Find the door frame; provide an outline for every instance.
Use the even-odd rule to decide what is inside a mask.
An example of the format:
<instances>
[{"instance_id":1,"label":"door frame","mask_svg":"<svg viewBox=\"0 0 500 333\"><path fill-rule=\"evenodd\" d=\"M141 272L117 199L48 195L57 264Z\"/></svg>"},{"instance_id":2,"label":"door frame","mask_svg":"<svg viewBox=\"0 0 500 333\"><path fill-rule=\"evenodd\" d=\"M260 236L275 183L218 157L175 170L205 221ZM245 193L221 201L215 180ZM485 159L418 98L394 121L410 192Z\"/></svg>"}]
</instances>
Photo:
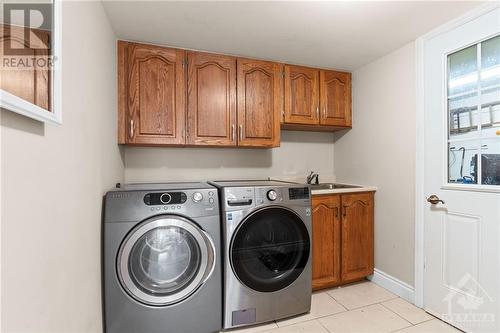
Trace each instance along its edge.
<instances>
[{"instance_id":1,"label":"door frame","mask_svg":"<svg viewBox=\"0 0 500 333\"><path fill-rule=\"evenodd\" d=\"M425 89L424 75L425 63L424 50L426 42L435 37L465 24L487 13L500 7L499 3L494 2L484 4L445 24L440 26L417 39L415 43L416 97L416 167L415 180L416 184L415 191L415 250L414 301L416 306L424 308L424 270L425 260L424 255L425 251L424 244L424 216L426 207L424 182L425 178L424 170L425 142L424 132L425 126L424 115L425 111L424 106L424 87Z\"/></svg>"}]
</instances>

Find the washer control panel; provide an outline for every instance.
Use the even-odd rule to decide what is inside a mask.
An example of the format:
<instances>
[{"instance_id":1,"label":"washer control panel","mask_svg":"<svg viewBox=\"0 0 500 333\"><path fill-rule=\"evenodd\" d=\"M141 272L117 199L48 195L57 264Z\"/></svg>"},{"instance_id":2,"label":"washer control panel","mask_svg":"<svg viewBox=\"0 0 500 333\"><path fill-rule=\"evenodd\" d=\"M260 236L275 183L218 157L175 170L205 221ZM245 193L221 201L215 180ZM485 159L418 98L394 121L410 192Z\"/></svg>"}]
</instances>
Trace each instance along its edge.
<instances>
[{"instance_id":1,"label":"washer control panel","mask_svg":"<svg viewBox=\"0 0 500 333\"><path fill-rule=\"evenodd\" d=\"M182 204L186 202L187 198L186 193L182 192L162 192L158 193L149 193L144 196L144 204L151 206L155 205L178 204Z\"/></svg>"}]
</instances>

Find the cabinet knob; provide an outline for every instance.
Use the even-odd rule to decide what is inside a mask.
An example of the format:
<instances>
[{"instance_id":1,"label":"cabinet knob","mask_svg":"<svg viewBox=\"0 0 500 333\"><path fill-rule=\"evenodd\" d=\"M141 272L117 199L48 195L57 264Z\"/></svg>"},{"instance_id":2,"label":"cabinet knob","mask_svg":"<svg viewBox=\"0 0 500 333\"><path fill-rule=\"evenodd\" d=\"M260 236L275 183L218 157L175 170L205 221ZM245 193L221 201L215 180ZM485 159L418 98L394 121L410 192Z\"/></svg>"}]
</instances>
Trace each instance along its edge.
<instances>
[{"instance_id":1,"label":"cabinet knob","mask_svg":"<svg viewBox=\"0 0 500 333\"><path fill-rule=\"evenodd\" d=\"M129 134L131 139L133 138L134 134L134 121L132 118L130 121L130 130Z\"/></svg>"}]
</instances>

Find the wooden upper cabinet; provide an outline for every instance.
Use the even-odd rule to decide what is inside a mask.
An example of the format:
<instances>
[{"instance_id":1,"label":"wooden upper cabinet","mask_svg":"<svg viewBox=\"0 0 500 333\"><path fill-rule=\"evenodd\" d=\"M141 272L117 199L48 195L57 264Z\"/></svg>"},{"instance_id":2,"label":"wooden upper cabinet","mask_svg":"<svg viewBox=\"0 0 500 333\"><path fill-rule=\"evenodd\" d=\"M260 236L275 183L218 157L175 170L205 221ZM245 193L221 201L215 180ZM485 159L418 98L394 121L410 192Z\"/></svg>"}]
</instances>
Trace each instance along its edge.
<instances>
[{"instance_id":1,"label":"wooden upper cabinet","mask_svg":"<svg viewBox=\"0 0 500 333\"><path fill-rule=\"evenodd\" d=\"M322 70L318 69L208 53L189 51L139 43L118 41L118 143L123 144L150 146L172 145L246 147L272 148L280 146L280 129L332 131L351 127L351 77L349 73ZM33 85L30 94L39 93L40 89L34 86L42 82L37 78L23 78L30 73L25 72L16 81L25 81ZM41 103L49 104L41 96ZM39 95L26 97L33 99Z\"/></svg>"},{"instance_id":2,"label":"wooden upper cabinet","mask_svg":"<svg viewBox=\"0 0 500 333\"><path fill-rule=\"evenodd\" d=\"M351 73L333 71L321 70L320 73L320 111L321 115L320 124L324 125L341 126L351 127L352 123L351 114Z\"/></svg>"},{"instance_id":3,"label":"wooden upper cabinet","mask_svg":"<svg viewBox=\"0 0 500 333\"><path fill-rule=\"evenodd\" d=\"M49 68L45 67L37 67L38 62L34 62L34 66L27 65L24 68L19 61L16 65L10 68L8 56L0 51L0 89L21 98L46 110L51 111L51 74ZM15 26L0 24L0 50L15 49L15 55L12 59L21 60L30 59L36 57L49 56L51 41L50 31L35 29L29 29L33 37L27 39L25 35L24 27Z\"/></svg>"},{"instance_id":4,"label":"wooden upper cabinet","mask_svg":"<svg viewBox=\"0 0 500 333\"><path fill-rule=\"evenodd\" d=\"M284 70L285 89L284 94L284 122L291 124L319 124L319 69L298 66L285 65Z\"/></svg>"},{"instance_id":5,"label":"wooden upper cabinet","mask_svg":"<svg viewBox=\"0 0 500 333\"><path fill-rule=\"evenodd\" d=\"M188 52L188 75L187 79L188 93L187 103L188 107L187 126L187 143L193 145L206 145L233 146L237 144L236 135L236 58L214 54L195 52Z\"/></svg>"},{"instance_id":6,"label":"wooden upper cabinet","mask_svg":"<svg viewBox=\"0 0 500 333\"><path fill-rule=\"evenodd\" d=\"M126 143L146 145L172 145L185 143L185 74L184 67L185 51L156 46L133 43L119 42L118 48L119 52L119 98L123 98L118 109L126 110L120 116L125 124L121 130L127 129L120 136Z\"/></svg>"},{"instance_id":7,"label":"wooden upper cabinet","mask_svg":"<svg viewBox=\"0 0 500 333\"><path fill-rule=\"evenodd\" d=\"M342 281L354 281L365 277L373 273L374 253L373 248L374 226L373 228L374 208L374 204L373 193L361 193L355 194L342 195L341 199L342 211L342 269Z\"/></svg>"},{"instance_id":8,"label":"wooden upper cabinet","mask_svg":"<svg viewBox=\"0 0 500 333\"><path fill-rule=\"evenodd\" d=\"M328 195L324 196L312 196L312 239L313 248L312 261L312 281L313 289L317 289L324 288L339 284L341 280L340 270L341 268L340 257L341 249L341 242L340 195Z\"/></svg>"},{"instance_id":9,"label":"wooden upper cabinet","mask_svg":"<svg viewBox=\"0 0 500 333\"><path fill-rule=\"evenodd\" d=\"M238 121L238 146L267 147L275 147L279 146L280 140L280 115L282 103L282 65L278 63L247 59L238 58L237 63L237 99Z\"/></svg>"}]
</instances>

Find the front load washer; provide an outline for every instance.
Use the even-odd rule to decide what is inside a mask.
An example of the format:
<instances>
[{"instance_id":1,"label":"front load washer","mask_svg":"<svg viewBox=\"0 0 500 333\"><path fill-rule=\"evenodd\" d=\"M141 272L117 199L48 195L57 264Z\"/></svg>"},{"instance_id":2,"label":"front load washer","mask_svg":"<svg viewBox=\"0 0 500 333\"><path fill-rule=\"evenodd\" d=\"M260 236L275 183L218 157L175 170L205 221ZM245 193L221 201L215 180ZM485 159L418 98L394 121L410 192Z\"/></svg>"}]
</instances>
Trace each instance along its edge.
<instances>
[{"instance_id":1,"label":"front load washer","mask_svg":"<svg viewBox=\"0 0 500 333\"><path fill-rule=\"evenodd\" d=\"M223 325L224 329L266 322L305 313L310 311L312 283L311 270L311 203L309 187L291 183L271 181L216 181L210 183L219 188L221 207L224 271L224 284Z\"/></svg>"},{"instance_id":2,"label":"front load washer","mask_svg":"<svg viewBox=\"0 0 500 333\"><path fill-rule=\"evenodd\" d=\"M145 332L152 333L203 333L218 332L222 325L222 287L220 249L220 216L217 189L205 183L168 183L164 184L133 184L108 192L105 197L103 250L104 262L104 320L107 333Z\"/></svg>"}]
</instances>

